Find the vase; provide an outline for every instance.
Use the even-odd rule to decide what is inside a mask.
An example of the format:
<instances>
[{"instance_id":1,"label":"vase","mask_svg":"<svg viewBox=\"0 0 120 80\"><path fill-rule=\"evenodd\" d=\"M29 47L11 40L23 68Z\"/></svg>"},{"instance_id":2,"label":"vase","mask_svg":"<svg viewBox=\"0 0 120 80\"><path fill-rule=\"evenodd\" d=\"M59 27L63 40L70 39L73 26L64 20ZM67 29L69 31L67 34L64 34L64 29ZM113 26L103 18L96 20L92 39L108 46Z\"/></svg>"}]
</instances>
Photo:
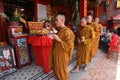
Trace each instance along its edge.
<instances>
[{"instance_id":1,"label":"vase","mask_svg":"<svg viewBox=\"0 0 120 80\"><path fill-rule=\"evenodd\" d=\"M19 26L19 22L13 21L12 21L8 23L10 24L8 25L13 26Z\"/></svg>"}]
</instances>

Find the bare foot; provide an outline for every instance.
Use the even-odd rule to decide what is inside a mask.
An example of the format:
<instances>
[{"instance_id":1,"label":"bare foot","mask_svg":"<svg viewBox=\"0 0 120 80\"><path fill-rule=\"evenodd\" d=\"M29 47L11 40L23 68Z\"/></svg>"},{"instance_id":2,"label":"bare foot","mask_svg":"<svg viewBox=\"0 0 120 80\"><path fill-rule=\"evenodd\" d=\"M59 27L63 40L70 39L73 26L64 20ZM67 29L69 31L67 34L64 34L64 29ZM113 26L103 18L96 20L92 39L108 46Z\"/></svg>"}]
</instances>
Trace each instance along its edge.
<instances>
[{"instance_id":1,"label":"bare foot","mask_svg":"<svg viewBox=\"0 0 120 80\"><path fill-rule=\"evenodd\" d=\"M87 71L87 67L84 67L84 71Z\"/></svg>"},{"instance_id":2,"label":"bare foot","mask_svg":"<svg viewBox=\"0 0 120 80\"><path fill-rule=\"evenodd\" d=\"M80 71L77 69L75 69L70 72L74 73L78 73Z\"/></svg>"},{"instance_id":3,"label":"bare foot","mask_svg":"<svg viewBox=\"0 0 120 80\"><path fill-rule=\"evenodd\" d=\"M83 68L84 71L87 71L87 66L86 64Z\"/></svg>"}]
</instances>

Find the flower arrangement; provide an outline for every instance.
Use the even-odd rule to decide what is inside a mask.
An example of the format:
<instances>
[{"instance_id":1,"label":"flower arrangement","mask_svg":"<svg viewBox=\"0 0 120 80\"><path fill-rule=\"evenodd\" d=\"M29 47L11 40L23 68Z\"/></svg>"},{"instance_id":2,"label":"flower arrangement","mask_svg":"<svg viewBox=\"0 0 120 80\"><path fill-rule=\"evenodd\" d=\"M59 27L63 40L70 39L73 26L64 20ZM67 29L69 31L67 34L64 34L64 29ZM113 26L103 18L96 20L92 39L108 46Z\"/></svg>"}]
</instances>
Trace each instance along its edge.
<instances>
[{"instance_id":1,"label":"flower arrangement","mask_svg":"<svg viewBox=\"0 0 120 80\"><path fill-rule=\"evenodd\" d=\"M39 18L39 22L51 22L51 20L47 18Z\"/></svg>"},{"instance_id":2,"label":"flower arrangement","mask_svg":"<svg viewBox=\"0 0 120 80\"><path fill-rule=\"evenodd\" d=\"M16 8L15 12L12 13L14 14L13 17L12 16L11 21L19 22L17 21L19 21L21 16L18 12Z\"/></svg>"},{"instance_id":3,"label":"flower arrangement","mask_svg":"<svg viewBox=\"0 0 120 80\"><path fill-rule=\"evenodd\" d=\"M14 15L10 18L12 19L8 21L10 21L10 25L13 26L19 26L19 23L21 16L18 12L16 8L15 12L13 12Z\"/></svg>"}]
</instances>

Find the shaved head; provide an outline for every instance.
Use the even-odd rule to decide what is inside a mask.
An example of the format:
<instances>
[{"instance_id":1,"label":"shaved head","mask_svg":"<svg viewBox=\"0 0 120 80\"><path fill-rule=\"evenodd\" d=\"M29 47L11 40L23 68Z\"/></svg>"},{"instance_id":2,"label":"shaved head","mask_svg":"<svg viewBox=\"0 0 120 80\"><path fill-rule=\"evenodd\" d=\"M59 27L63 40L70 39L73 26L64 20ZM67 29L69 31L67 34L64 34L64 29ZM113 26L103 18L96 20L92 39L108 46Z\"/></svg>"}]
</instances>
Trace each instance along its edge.
<instances>
[{"instance_id":1,"label":"shaved head","mask_svg":"<svg viewBox=\"0 0 120 80\"><path fill-rule=\"evenodd\" d=\"M95 22L99 23L99 18L95 18Z\"/></svg>"},{"instance_id":2,"label":"shaved head","mask_svg":"<svg viewBox=\"0 0 120 80\"><path fill-rule=\"evenodd\" d=\"M90 23L92 22L93 18L93 16L92 15L88 15L87 18L87 22Z\"/></svg>"},{"instance_id":3,"label":"shaved head","mask_svg":"<svg viewBox=\"0 0 120 80\"><path fill-rule=\"evenodd\" d=\"M87 22L86 18L83 17L82 19L81 17L80 24L83 28L87 23Z\"/></svg>"},{"instance_id":4,"label":"shaved head","mask_svg":"<svg viewBox=\"0 0 120 80\"><path fill-rule=\"evenodd\" d=\"M65 15L61 14L58 14L57 18L58 16L59 18L64 20L65 22Z\"/></svg>"},{"instance_id":5,"label":"shaved head","mask_svg":"<svg viewBox=\"0 0 120 80\"><path fill-rule=\"evenodd\" d=\"M86 18L84 16L82 19L81 17L81 21L83 21L87 22Z\"/></svg>"},{"instance_id":6,"label":"shaved head","mask_svg":"<svg viewBox=\"0 0 120 80\"><path fill-rule=\"evenodd\" d=\"M56 17L56 21L55 22L57 27L61 27L65 26L65 15L62 14L58 14Z\"/></svg>"}]
</instances>

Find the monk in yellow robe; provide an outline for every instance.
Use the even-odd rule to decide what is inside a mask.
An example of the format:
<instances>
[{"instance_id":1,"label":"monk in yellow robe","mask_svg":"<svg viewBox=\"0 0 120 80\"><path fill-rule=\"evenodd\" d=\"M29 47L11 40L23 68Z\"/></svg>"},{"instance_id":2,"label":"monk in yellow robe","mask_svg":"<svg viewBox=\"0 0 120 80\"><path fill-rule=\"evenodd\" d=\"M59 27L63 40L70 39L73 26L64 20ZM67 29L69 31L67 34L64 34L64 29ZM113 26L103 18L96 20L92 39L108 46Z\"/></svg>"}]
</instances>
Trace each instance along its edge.
<instances>
[{"instance_id":1,"label":"monk in yellow robe","mask_svg":"<svg viewBox=\"0 0 120 80\"><path fill-rule=\"evenodd\" d=\"M71 72L79 72L79 67L83 64L85 64L84 70L86 70L86 67L89 62L90 53L92 42L94 39L94 32L93 28L87 25L87 23L86 18L82 18L80 24L82 26L79 26L77 32L76 36L78 44L77 48L76 59L76 66L74 70Z\"/></svg>"},{"instance_id":2,"label":"monk in yellow robe","mask_svg":"<svg viewBox=\"0 0 120 80\"><path fill-rule=\"evenodd\" d=\"M88 15L87 17L87 21L88 25L94 28L94 33L95 37L93 41L91 50L90 54L91 54L90 58L90 62L94 56L95 56L97 52L95 51L98 49L97 44L98 46L98 42L97 39L99 35L98 36L99 32L99 28L96 23L92 22L93 18L92 15Z\"/></svg>"},{"instance_id":3,"label":"monk in yellow robe","mask_svg":"<svg viewBox=\"0 0 120 80\"><path fill-rule=\"evenodd\" d=\"M58 32L57 34L53 34L52 37L54 41L53 42L53 43L50 56L49 63L49 67L53 69L54 74L58 80L69 80L68 70L67 69L68 61L71 59L72 53L74 46L74 41L75 37L73 32L68 28L66 27L64 23L65 23L65 16L63 14L59 14L58 16L57 14L56 21L56 25Z\"/></svg>"},{"instance_id":4,"label":"monk in yellow robe","mask_svg":"<svg viewBox=\"0 0 120 80\"><path fill-rule=\"evenodd\" d=\"M99 18L95 18L95 22L97 25L99 29L98 34L98 36L96 38L97 43L96 47L97 47L95 52L97 53L99 45L100 36L102 33L102 26L99 22Z\"/></svg>"}]
</instances>

